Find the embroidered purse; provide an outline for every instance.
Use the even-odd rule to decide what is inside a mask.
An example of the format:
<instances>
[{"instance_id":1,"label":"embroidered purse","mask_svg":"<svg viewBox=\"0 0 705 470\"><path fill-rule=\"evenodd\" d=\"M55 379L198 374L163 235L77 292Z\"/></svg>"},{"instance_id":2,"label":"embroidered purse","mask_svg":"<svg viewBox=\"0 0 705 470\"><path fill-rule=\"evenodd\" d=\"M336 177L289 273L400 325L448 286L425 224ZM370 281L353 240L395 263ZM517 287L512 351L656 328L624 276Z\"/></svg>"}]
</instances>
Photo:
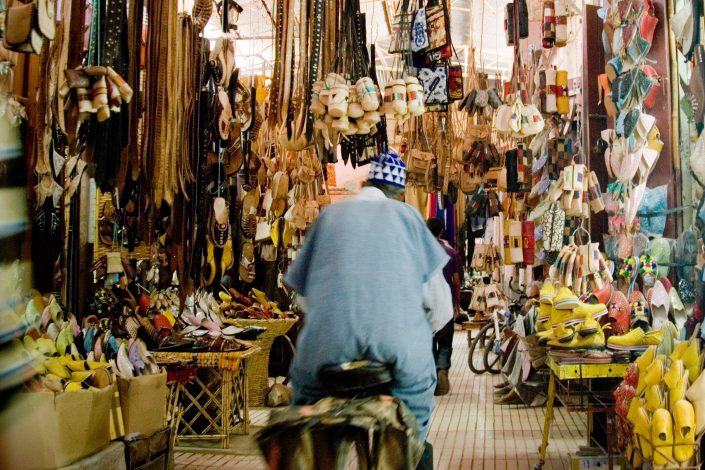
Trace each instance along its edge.
<instances>
[{"instance_id":1,"label":"embroidered purse","mask_svg":"<svg viewBox=\"0 0 705 470\"><path fill-rule=\"evenodd\" d=\"M425 105L447 105L450 99L448 85L449 81L448 72L448 65L426 68L419 68L418 77L424 87Z\"/></svg>"}]
</instances>

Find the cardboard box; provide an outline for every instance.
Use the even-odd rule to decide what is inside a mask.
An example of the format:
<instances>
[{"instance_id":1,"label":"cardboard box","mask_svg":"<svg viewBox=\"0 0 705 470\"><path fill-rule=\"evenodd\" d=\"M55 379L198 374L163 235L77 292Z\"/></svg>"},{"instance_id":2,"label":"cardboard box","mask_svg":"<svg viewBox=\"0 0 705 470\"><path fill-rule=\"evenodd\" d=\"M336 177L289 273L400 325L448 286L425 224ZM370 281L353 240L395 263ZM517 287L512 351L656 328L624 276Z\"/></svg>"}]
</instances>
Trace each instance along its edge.
<instances>
[{"instance_id":1,"label":"cardboard box","mask_svg":"<svg viewBox=\"0 0 705 470\"><path fill-rule=\"evenodd\" d=\"M114 385L104 389L95 391L85 390L55 394L51 392L18 393L13 396L0 413L0 469L52 469L68 465L105 447L110 443L110 431L109 427L111 403L114 392Z\"/></svg>"},{"instance_id":2,"label":"cardboard box","mask_svg":"<svg viewBox=\"0 0 705 470\"><path fill-rule=\"evenodd\" d=\"M134 469L141 468L146 465L159 465L159 462L165 462L170 461L171 456L170 441L170 428L167 427L149 437L141 436L125 441L125 460L129 469ZM166 468L163 464L162 469Z\"/></svg>"},{"instance_id":3,"label":"cardboard box","mask_svg":"<svg viewBox=\"0 0 705 470\"><path fill-rule=\"evenodd\" d=\"M159 374L141 376L126 380L118 377L118 386L123 419L126 435L133 433L138 433L149 436L166 426L166 409L168 396L167 379L166 371Z\"/></svg>"},{"instance_id":4,"label":"cardboard box","mask_svg":"<svg viewBox=\"0 0 705 470\"><path fill-rule=\"evenodd\" d=\"M571 470L603 470L609 468L608 456L606 454L598 455L587 455L569 454L571 465ZM619 455L613 455L613 470L619 470L624 469L623 461Z\"/></svg>"}]
</instances>

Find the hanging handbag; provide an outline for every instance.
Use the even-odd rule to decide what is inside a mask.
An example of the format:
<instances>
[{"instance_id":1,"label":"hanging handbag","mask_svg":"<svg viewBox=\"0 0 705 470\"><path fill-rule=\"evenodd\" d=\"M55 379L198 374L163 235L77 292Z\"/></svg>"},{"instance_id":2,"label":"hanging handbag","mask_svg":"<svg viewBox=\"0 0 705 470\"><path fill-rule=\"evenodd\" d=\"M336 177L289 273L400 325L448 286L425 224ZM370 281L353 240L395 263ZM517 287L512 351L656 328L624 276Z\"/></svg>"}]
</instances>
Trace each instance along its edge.
<instances>
[{"instance_id":1,"label":"hanging handbag","mask_svg":"<svg viewBox=\"0 0 705 470\"><path fill-rule=\"evenodd\" d=\"M500 191L507 191L507 169L503 166L497 166L489 169L484 176L483 181L485 187L499 190Z\"/></svg>"},{"instance_id":2,"label":"hanging handbag","mask_svg":"<svg viewBox=\"0 0 705 470\"><path fill-rule=\"evenodd\" d=\"M426 12L425 8L419 8L415 13L411 33L411 50L414 52L418 52L423 51L429 47L428 27L427 22Z\"/></svg>"},{"instance_id":3,"label":"hanging handbag","mask_svg":"<svg viewBox=\"0 0 705 470\"><path fill-rule=\"evenodd\" d=\"M533 221L523 221L521 230L522 232L522 246L524 263L528 265L533 265L535 258L535 225Z\"/></svg>"},{"instance_id":4,"label":"hanging handbag","mask_svg":"<svg viewBox=\"0 0 705 470\"><path fill-rule=\"evenodd\" d=\"M407 173L411 173L421 175L426 175L430 166L435 158L432 153L423 151L418 149L410 149L407 159Z\"/></svg>"},{"instance_id":5,"label":"hanging handbag","mask_svg":"<svg viewBox=\"0 0 705 470\"><path fill-rule=\"evenodd\" d=\"M408 151L406 156L407 174L411 174L424 179L435 159L434 153L430 152L431 148L424 130L422 121L418 120L417 126L411 130L412 136L410 139L414 148Z\"/></svg>"},{"instance_id":6,"label":"hanging handbag","mask_svg":"<svg viewBox=\"0 0 705 470\"><path fill-rule=\"evenodd\" d=\"M474 193L481 183L481 177L478 171L478 165L472 164L467 164L463 166L463 170L460 176L460 190L466 194Z\"/></svg>"},{"instance_id":7,"label":"hanging handbag","mask_svg":"<svg viewBox=\"0 0 705 470\"><path fill-rule=\"evenodd\" d=\"M449 85L449 69L447 65L443 65L427 68L420 68L418 72L418 78L421 82L424 88L425 105L447 105L450 101L448 85Z\"/></svg>"},{"instance_id":8,"label":"hanging handbag","mask_svg":"<svg viewBox=\"0 0 705 470\"><path fill-rule=\"evenodd\" d=\"M435 2L435 5L428 5L425 10L429 45L427 50L432 51L445 47L450 43L449 22L444 2L446 0L440 0L441 3Z\"/></svg>"},{"instance_id":9,"label":"hanging handbag","mask_svg":"<svg viewBox=\"0 0 705 470\"><path fill-rule=\"evenodd\" d=\"M572 142L571 138L559 137L551 139L547 142L548 161L548 165L547 167L549 179L554 180L558 180L561 172L570 162L572 158Z\"/></svg>"},{"instance_id":10,"label":"hanging handbag","mask_svg":"<svg viewBox=\"0 0 705 470\"><path fill-rule=\"evenodd\" d=\"M517 149L510 149L505 154L505 164L507 183L507 192L519 192L520 188L518 180L517 161Z\"/></svg>"},{"instance_id":11,"label":"hanging handbag","mask_svg":"<svg viewBox=\"0 0 705 470\"><path fill-rule=\"evenodd\" d=\"M448 87L449 101L455 101L463 99L464 94L463 91L463 82L462 67L459 65L450 65L448 71L448 75L449 83Z\"/></svg>"},{"instance_id":12,"label":"hanging handbag","mask_svg":"<svg viewBox=\"0 0 705 470\"><path fill-rule=\"evenodd\" d=\"M449 44L434 51L426 52L424 57L424 61L426 65L431 65L449 58L453 55L453 47Z\"/></svg>"},{"instance_id":13,"label":"hanging handbag","mask_svg":"<svg viewBox=\"0 0 705 470\"><path fill-rule=\"evenodd\" d=\"M36 2L23 3L19 1L15 1L12 5L8 7L5 16L5 29L3 41L4 47L14 52L33 53L40 54L44 38L38 30L38 10Z\"/></svg>"}]
</instances>

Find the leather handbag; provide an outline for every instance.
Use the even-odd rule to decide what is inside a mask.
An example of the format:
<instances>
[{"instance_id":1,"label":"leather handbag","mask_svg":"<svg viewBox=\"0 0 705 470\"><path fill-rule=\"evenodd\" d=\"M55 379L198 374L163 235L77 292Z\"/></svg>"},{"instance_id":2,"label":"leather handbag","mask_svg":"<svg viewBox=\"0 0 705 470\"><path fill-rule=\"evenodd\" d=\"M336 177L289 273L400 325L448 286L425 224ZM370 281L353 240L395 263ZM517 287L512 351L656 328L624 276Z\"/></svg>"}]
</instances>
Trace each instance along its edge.
<instances>
[{"instance_id":1,"label":"leather handbag","mask_svg":"<svg viewBox=\"0 0 705 470\"><path fill-rule=\"evenodd\" d=\"M507 171L506 167L502 166L498 166L494 167L491 167L484 176L484 185L488 188L493 188L498 190L503 191L507 189Z\"/></svg>"},{"instance_id":2,"label":"leather handbag","mask_svg":"<svg viewBox=\"0 0 705 470\"><path fill-rule=\"evenodd\" d=\"M4 47L11 51L28 53L40 53L44 40L43 36L38 31L38 9L35 1L24 3L17 1L7 8L5 22L5 35L3 39L3 43Z\"/></svg>"},{"instance_id":3,"label":"leather handbag","mask_svg":"<svg viewBox=\"0 0 705 470\"><path fill-rule=\"evenodd\" d=\"M411 149L408 154L406 165L407 165L407 173L411 173L425 176L435 157L432 153L423 151L418 149Z\"/></svg>"},{"instance_id":4,"label":"leather handbag","mask_svg":"<svg viewBox=\"0 0 705 470\"><path fill-rule=\"evenodd\" d=\"M477 190L477 189L481 183L481 178L478 172L478 165L470 164L464 165L464 166L460 176L460 188L463 193L468 194L472 193Z\"/></svg>"}]
</instances>

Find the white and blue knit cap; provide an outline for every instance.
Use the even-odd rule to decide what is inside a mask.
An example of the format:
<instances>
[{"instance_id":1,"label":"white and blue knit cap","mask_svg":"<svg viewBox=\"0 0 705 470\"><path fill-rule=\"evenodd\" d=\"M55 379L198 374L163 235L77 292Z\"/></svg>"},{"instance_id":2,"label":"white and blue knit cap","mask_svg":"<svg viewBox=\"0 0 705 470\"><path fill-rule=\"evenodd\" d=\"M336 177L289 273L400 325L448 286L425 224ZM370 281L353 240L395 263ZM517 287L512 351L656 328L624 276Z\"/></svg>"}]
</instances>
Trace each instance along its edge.
<instances>
[{"instance_id":1,"label":"white and blue knit cap","mask_svg":"<svg viewBox=\"0 0 705 470\"><path fill-rule=\"evenodd\" d=\"M391 149L385 154L381 154L372 159L368 181L374 181L384 183L403 188L405 187L406 177L406 166L395 150Z\"/></svg>"}]
</instances>

